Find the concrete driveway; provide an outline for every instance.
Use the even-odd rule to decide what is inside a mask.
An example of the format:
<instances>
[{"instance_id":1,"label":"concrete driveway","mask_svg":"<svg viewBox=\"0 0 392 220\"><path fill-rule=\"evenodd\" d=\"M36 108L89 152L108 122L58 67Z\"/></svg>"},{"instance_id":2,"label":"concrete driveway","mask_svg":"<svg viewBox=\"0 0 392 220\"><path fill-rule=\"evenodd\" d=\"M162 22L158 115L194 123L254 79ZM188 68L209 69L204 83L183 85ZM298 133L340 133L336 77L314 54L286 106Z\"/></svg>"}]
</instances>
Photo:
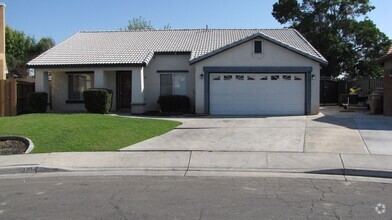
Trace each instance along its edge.
<instances>
[{"instance_id":1,"label":"concrete driveway","mask_svg":"<svg viewBox=\"0 0 392 220\"><path fill-rule=\"evenodd\" d=\"M319 115L313 116L258 117L244 118L199 117L193 118L165 118L180 121L184 124L165 134L133 145L122 149L124 151L198 151L267 152L314 152L368 154L387 154L392 155L392 117L366 115L362 112L346 113L339 112L341 108L333 107L321 108Z\"/></svg>"}]
</instances>

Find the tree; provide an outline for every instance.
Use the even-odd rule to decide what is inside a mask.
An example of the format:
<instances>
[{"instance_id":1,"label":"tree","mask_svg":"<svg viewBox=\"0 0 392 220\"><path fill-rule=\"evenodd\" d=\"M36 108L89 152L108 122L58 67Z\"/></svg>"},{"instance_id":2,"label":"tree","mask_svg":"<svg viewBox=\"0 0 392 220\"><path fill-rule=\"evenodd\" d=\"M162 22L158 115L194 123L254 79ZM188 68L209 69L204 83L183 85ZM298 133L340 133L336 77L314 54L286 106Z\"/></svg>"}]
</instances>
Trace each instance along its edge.
<instances>
[{"instance_id":1,"label":"tree","mask_svg":"<svg viewBox=\"0 0 392 220\"><path fill-rule=\"evenodd\" d=\"M55 43L53 39L48 37L44 37L39 40L39 41L35 46L35 52L34 50L35 55L37 55L41 54L46 51L55 46Z\"/></svg>"},{"instance_id":2,"label":"tree","mask_svg":"<svg viewBox=\"0 0 392 220\"><path fill-rule=\"evenodd\" d=\"M154 30L153 26L151 25L151 21L147 21L147 20L141 17L137 18L133 18L133 19L128 21L128 27L127 25L126 30Z\"/></svg>"},{"instance_id":3,"label":"tree","mask_svg":"<svg viewBox=\"0 0 392 220\"><path fill-rule=\"evenodd\" d=\"M375 60L379 57L385 54L391 42L387 36L379 30L373 22L366 17L366 14L376 7L369 5L369 0L303 0L301 4L296 0L280 0L273 5L273 10L272 14L279 23L284 24L289 24L289 26L298 30L319 52L325 56L329 63L327 66L322 68L321 73L324 76L331 76L335 77L343 73L348 73L351 78L362 77L378 77L382 75L382 69L377 65Z\"/></svg>"},{"instance_id":4,"label":"tree","mask_svg":"<svg viewBox=\"0 0 392 220\"><path fill-rule=\"evenodd\" d=\"M22 32L13 29L7 26L5 30L6 52L6 60L9 74L9 78L19 77L24 78L28 76L28 70L26 67L26 63L52 47L55 45L53 39L45 37L40 39L40 40L37 44L33 37L27 36Z\"/></svg>"},{"instance_id":5,"label":"tree","mask_svg":"<svg viewBox=\"0 0 392 220\"><path fill-rule=\"evenodd\" d=\"M151 26L151 21L149 21L142 17L138 17L140 18L131 18L133 19L128 21L128 26L124 29L127 30L155 30L155 29L152 24ZM164 30L169 30L172 28L170 24L168 23L161 29ZM120 30L122 30L121 28Z\"/></svg>"},{"instance_id":6,"label":"tree","mask_svg":"<svg viewBox=\"0 0 392 220\"><path fill-rule=\"evenodd\" d=\"M163 30L171 30L172 28L170 24L169 23L163 27Z\"/></svg>"}]
</instances>

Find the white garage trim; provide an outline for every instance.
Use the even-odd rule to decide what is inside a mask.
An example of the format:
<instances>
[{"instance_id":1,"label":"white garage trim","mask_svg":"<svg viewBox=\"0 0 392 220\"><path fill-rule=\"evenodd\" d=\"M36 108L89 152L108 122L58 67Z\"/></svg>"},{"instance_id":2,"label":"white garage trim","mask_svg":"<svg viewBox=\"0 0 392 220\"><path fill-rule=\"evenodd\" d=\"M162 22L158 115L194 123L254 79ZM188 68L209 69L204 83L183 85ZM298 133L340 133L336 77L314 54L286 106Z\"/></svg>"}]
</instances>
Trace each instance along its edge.
<instances>
[{"instance_id":1,"label":"white garage trim","mask_svg":"<svg viewBox=\"0 0 392 220\"><path fill-rule=\"evenodd\" d=\"M260 76L261 77L266 77L271 80L272 78L277 76L281 79L283 79L284 75L291 75L292 78L294 76L290 74L298 74L303 75L304 79L304 104L303 108L304 110L304 114L310 114L311 110L311 104L310 100L311 96L311 78L312 67L204 67L205 95L205 111L208 115L212 112L210 110L211 105L210 100L211 100L210 93L210 89L211 84L210 79L210 74L222 75L222 74L227 76L232 75L232 77L236 77L235 73L237 73L240 81L242 77L240 73L242 73L245 81L245 77L258 76L259 80L261 80Z\"/></svg>"}]
</instances>

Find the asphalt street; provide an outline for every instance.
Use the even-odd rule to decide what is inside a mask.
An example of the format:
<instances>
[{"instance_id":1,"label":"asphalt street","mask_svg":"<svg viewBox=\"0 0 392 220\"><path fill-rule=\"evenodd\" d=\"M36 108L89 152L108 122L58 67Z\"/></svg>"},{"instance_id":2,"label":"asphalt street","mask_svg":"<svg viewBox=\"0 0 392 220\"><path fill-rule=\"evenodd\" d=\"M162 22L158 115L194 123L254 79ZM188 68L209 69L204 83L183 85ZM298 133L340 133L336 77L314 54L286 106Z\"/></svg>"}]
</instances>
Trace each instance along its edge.
<instances>
[{"instance_id":1,"label":"asphalt street","mask_svg":"<svg viewBox=\"0 0 392 220\"><path fill-rule=\"evenodd\" d=\"M0 180L0 219L307 219L392 219L392 184L327 180L303 179L231 177L156 177L116 176L94 177L73 177L13 178Z\"/></svg>"}]
</instances>

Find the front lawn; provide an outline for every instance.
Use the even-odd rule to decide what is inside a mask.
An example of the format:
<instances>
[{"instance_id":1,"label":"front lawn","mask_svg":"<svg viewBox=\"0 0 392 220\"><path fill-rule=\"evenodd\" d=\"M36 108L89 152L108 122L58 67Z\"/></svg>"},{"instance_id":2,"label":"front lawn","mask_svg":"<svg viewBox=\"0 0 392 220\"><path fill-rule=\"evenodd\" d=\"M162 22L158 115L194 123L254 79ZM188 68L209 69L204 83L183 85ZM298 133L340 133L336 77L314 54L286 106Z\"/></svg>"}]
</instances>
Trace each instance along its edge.
<instances>
[{"instance_id":1,"label":"front lawn","mask_svg":"<svg viewBox=\"0 0 392 220\"><path fill-rule=\"evenodd\" d=\"M0 117L0 136L5 135L17 135L24 136L32 140L35 146L33 153L56 152L91 151L113 151L162 134L167 132L180 125L180 122L169 121L165 120L143 119L130 118L96 114L29 114L13 117Z\"/></svg>"}]
</instances>

